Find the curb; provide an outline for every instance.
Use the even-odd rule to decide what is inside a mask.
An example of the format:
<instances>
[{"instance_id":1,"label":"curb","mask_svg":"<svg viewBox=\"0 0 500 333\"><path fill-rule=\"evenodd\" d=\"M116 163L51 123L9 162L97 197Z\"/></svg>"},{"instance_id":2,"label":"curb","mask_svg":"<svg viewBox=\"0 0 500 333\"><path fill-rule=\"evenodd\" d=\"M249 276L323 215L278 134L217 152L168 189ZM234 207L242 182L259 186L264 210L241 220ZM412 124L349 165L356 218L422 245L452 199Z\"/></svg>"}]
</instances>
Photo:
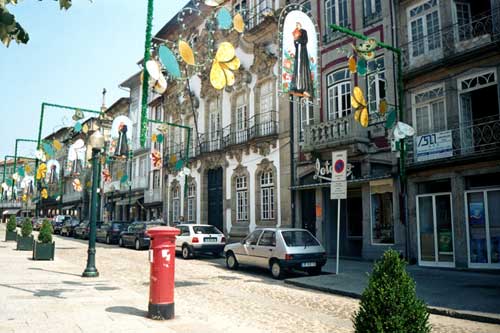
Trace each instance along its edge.
<instances>
[{"instance_id":1,"label":"curb","mask_svg":"<svg viewBox=\"0 0 500 333\"><path fill-rule=\"evenodd\" d=\"M428 306L428 311L433 314L455 318L468 320L492 324L500 324L500 317L495 317L489 316L479 313L475 313L453 310L455 309ZM295 280L285 279L284 283L307 289L311 289L328 293L338 295L359 299L361 298L361 295L357 293L332 288L319 286L301 282Z\"/></svg>"}]
</instances>

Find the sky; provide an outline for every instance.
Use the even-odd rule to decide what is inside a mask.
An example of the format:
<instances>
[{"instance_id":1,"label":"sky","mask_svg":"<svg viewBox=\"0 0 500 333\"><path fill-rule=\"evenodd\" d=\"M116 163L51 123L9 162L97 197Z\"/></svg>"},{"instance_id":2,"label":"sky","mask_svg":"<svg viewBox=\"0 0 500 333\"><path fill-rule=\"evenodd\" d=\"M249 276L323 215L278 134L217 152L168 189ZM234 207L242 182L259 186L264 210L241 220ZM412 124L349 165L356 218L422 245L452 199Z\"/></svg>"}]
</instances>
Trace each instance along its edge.
<instances>
[{"instance_id":1,"label":"sky","mask_svg":"<svg viewBox=\"0 0 500 333\"><path fill-rule=\"evenodd\" d=\"M137 63L143 56L144 50L147 0L73 0L73 6L67 11L59 9L58 1L46 0L42 1L24 0L16 6L8 6L9 10L15 15L17 20L29 33L30 39L27 45L13 42L7 48L0 43L0 160L6 155L14 155L16 138L36 139L39 126L41 103L45 102L97 110L101 107L103 87L107 90L106 103L108 107L120 97L128 97L128 92L117 86L139 70ZM184 0L156 0L154 8L153 35L188 2ZM44 136L65 125L71 125L72 112L56 109L46 109L42 134ZM33 156L36 144L19 143L18 154Z\"/></svg>"}]
</instances>

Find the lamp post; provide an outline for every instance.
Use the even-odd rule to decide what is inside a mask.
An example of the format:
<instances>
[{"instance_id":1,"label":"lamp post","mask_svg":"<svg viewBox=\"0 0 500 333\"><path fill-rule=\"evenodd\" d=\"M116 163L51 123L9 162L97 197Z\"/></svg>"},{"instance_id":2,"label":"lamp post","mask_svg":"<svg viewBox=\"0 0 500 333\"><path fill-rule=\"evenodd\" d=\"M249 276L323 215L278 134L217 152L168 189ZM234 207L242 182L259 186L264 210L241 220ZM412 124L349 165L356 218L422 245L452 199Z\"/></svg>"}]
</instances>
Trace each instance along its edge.
<instances>
[{"instance_id":1,"label":"lamp post","mask_svg":"<svg viewBox=\"0 0 500 333\"><path fill-rule=\"evenodd\" d=\"M103 134L97 129L90 137L90 145L92 148L92 180L91 195L90 218L89 243L87 265L81 277L98 277L99 275L97 268L95 266L95 255L96 251L95 247L96 241L96 230L97 208L97 199L98 195L97 191L100 169L100 163L99 159L101 151L104 147L105 140Z\"/></svg>"}]
</instances>

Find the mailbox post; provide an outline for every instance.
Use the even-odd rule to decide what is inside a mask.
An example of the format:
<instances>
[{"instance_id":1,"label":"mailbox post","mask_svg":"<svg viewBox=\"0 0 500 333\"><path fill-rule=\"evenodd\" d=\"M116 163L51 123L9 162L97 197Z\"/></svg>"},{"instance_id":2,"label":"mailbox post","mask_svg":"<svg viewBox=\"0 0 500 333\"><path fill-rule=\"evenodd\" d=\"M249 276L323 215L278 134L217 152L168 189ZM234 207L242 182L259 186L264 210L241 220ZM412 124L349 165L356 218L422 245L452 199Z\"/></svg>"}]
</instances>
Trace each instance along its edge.
<instances>
[{"instance_id":1,"label":"mailbox post","mask_svg":"<svg viewBox=\"0 0 500 333\"><path fill-rule=\"evenodd\" d=\"M181 232L177 229L172 227L155 227L145 232L151 237L151 244L149 252L150 268L150 290L148 310L148 316L152 319L161 320L172 319L175 314L174 308L175 266L175 242L176 236Z\"/></svg>"}]
</instances>

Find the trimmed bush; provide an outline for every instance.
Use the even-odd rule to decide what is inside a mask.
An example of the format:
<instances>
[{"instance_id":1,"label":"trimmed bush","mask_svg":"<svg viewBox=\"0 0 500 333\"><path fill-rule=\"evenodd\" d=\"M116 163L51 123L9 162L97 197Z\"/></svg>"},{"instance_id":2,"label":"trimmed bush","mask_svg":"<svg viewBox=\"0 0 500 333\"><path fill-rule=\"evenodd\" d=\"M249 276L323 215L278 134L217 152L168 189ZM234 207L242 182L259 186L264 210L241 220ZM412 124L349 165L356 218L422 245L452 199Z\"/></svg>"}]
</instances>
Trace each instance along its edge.
<instances>
[{"instance_id":1,"label":"trimmed bush","mask_svg":"<svg viewBox=\"0 0 500 333\"><path fill-rule=\"evenodd\" d=\"M38 241L40 241L42 243L51 243L52 241L52 235L53 229L52 231L52 226L49 220L48 221L47 219L43 221L38 237Z\"/></svg>"},{"instance_id":2,"label":"trimmed bush","mask_svg":"<svg viewBox=\"0 0 500 333\"><path fill-rule=\"evenodd\" d=\"M429 333L431 330L428 320L429 315L425 303L416 297L415 283L405 270L406 263L399 257L399 253L391 249L385 252L381 260L376 263L370 276L368 285L362 294L359 311L354 315L353 320L355 332L363 333L368 332L372 333L381 332L387 333L396 332Z\"/></svg>"},{"instance_id":3,"label":"trimmed bush","mask_svg":"<svg viewBox=\"0 0 500 333\"><path fill-rule=\"evenodd\" d=\"M11 232L15 232L16 230L16 217L13 215L12 214L9 218L7 225L7 231Z\"/></svg>"},{"instance_id":4,"label":"trimmed bush","mask_svg":"<svg viewBox=\"0 0 500 333\"><path fill-rule=\"evenodd\" d=\"M22 237L27 237L31 236L33 229L33 228L32 224L29 218L26 218L23 223L21 229L21 233Z\"/></svg>"}]
</instances>

